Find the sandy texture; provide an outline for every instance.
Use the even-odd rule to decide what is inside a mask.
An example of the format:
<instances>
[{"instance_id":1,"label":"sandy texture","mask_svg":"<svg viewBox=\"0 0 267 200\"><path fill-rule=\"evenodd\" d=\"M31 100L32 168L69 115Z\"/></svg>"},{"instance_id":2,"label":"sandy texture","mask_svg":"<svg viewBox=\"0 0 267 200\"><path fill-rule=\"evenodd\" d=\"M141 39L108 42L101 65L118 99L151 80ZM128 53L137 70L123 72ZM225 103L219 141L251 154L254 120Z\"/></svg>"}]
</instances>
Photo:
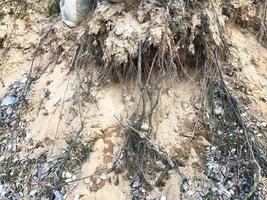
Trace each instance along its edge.
<instances>
[{"instance_id":1,"label":"sandy texture","mask_svg":"<svg viewBox=\"0 0 267 200\"><path fill-rule=\"evenodd\" d=\"M0 77L6 87L0 86L0 98L4 97L9 85L21 78L26 73L30 72L32 60L37 49L38 55L33 65L35 73L38 69L44 70L39 78L33 83L29 96L29 104L22 114L22 119L28 123L29 136L34 144L43 143L41 147L33 151L32 157L48 150L50 156L61 154L66 146L66 139L71 138L80 125L78 114L78 104L76 96L77 88L77 78L74 73L70 72L72 51L76 41L83 31L82 27L72 30L68 29L58 18L48 19L45 13L40 12L43 3L32 1L23 16L14 20L14 15L8 14L11 8L4 6L4 15L0 21L0 39L6 38L4 44L0 49ZM107 84L99 88L93 87L89 101L83 101L82 109L85 126L82 135L82 140L86 141L92 138L97 138L88 160L79 168L71 174L83 180L75 181L65 195L65 199L77 199L112 200L125 200L131 198L131 187L125 170L120 174L103 174L104 170L111 168L123 144L122 137L122 127L116 118L126 117L134 111L135 105L139 100L137 88L129 87L127 92L123 91L121 84L111 80ZM199 106L195 96L199 91L199 80L195 77L191 80L182 78L175 83L167 83L164 87L155 118L156 127L153 141L164 148L170 156L180 155L186 166L171 170L164 186L159 189L155 188L150 192L151 197L164 200L165 196L168 200L181 199L189 199L193 196L182 196L180 188L185 177L193 183L189 187L198 187L198 180L207 180L203 167L203 159L202 150L212 145L200 134L194 135L192 124L197 123L197 113ZM128 61L129 56L136 56L138 48L138 42L146 40L155 45L159 44L164 35L168 36L170 30L166 26L166 14L164 9L152 9L148 12L140 10L137 16L130 12L125 13L123 4L107 4L99 7L89 21L90 33L98 34L102 31L103 23L109 21L109 27L105 27L108 33L102 42L104 52L103 59L107 61L114 60L119 63L124 63ZM226 78L229 84L239 97L246 97L250 103L246 106L250 112L260 117L263 123L267 121L267 49L261 45L251 33L245 33L239 28L233 25L229 25L226 30L231 43L230 52L230 59L233 66L224 69L230 73L234 69L238 71L235 79ZM48 36L41 48L38 49L38 44L52 25L53 31ZM101 66L92 61L88 67L94 68L96 73ZM81 69L82 79L87 71ZM154 20L148 21L143 21L146 16ZM88 94L84 93L81 97L86 98ZM83 88L87 86L87 82L82 84ZM215 35L221 30L214 30ZM212 19L214 15L207 15ZM221 43L220 38L216 42Z\"/></svg>"}]
</instances>

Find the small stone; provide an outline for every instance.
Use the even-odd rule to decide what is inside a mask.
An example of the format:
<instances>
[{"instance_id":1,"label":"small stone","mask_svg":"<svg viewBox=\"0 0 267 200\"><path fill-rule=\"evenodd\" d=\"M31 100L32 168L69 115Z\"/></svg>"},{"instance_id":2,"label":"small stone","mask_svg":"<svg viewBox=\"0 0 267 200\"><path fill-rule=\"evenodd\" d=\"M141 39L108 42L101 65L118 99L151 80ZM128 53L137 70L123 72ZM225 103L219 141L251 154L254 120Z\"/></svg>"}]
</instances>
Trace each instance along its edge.
<instances>
[{"instance_id":1,"label":"small stone","mask_svg":"<svg viewBox=\"0 0 267 200\"><path fill-rule=\"evenodd\" d=\"M207 186L205 189L205 186L202 190L203 197L204 196L206 196L209 192L209 188Z\"/></svg>"},{"instance_id":2,"label":"small stone","mask_svg":"<svg viewBox=\"0 0 267 200\"><path fill-rule=\"evenodd\" d=\"M164 196L161 196L160 200L167 200L167 197L163 195Z\"/></svg>"},{"instance_id":3,"label":"small stone","mask_svg":"<svg viewBox=\"0 0 267 200\"><path fill-rule=\"evenodd\" d=\"M152 200L152 196L148 195L147 197L146 195L146 200Z\"/></svg>"},{"instance_id":4,"label":"small stone","mask_svg":"<svg viewBox=\"0 0 267 200\"><path fill-rule=\"evenodd\" d=\"M73 179L71 178L69 178L64 180L66 181L64 182L68 183L73 181Z\"/></svg>"},{"instance_id":5,"label":"small stone","mask_svg":"<svg viewBox=\"0 0 267 200\"><path fill-rule=\"evenodd\" d=\"M134 190L136 191L133 191L133 195L136 197L140 196L139 195L139 194L138 190Z\"/></svg>"},{"instance_id":6,"label":"small stone","mask_svg":"<svg viewBox=\"0 0 267 200\"><path fill-rule=\"evenodd\" d=\"M261 125L262 127L266 128L267 127L267 123L266 122L262 122Z\"/></svg>"},{"instance_id":7,"label":"small stone","mask_svg":"<svg viewBox=\"0 0 267 200\"><path fill-rule=\"evenodd\" d=\"M199 103L197 103L194 105L197 110L200 110L201 108L201 104Z\"/></svg>"},{"instance_id":8,"label":"small stone","mask_svg":"<svg viewBox=\"0 0 267 200\"><path fill-rule=\"evenodd\" d=\"M51 92L50 93L49 89L46 89L44 92L44 97L47 98L50 96Z\"/></svg>"},{"instance_id":9,"label":"small stone","mask_svg":"<svg viewBox=\"0 0 267 200\"><path fill-rule=\"evenodd\" d=\"M0 197L5 197L5 196L7 192L5 189L5 186L1 184L0 185Z\"/></svg>"},{"instance_id":10,"label":"small stone","mask_svg":"<svg viewBox=\"0 0 267 200\"><path fill-rule=\"evenodd\" d=\"M85 184L89 184L90 183L90 179L88 178L87 177L84 181Z\"/></svg>"},{"instance_id":11,"label":"small stone","mask_svg":"<svg viewBox=\"0 0 267 200\"><path fill-rule=\"evenodd\" d=\"M259 138L264 136L262 135L264 134L260 133L256 135L258 136L256 137L260 137Z\"/></svg>"},{"instance_id":12,"label":"small stone","mask_svg":"<svg viewBox=\"0 0 267 200\"><path fill-rule=\"evenodd\" d=\"M254 130L253 132L254 134L258 134L260 132L258 130Z\"/></svg>"},{"instance_id":13,"label":"small stone","mask_svg":"<svg viewBox=\"0 0 267 200\"><path fill-rule=\"evenodd\" d=\"M149 129L149 125L147 123L143 123L141 126L141 130L144 131L148 131Z\"/></svg>"},{"instance_id":14,"label":"small stone","mask_svg":"<svg viewBox=\"0 0 267 200\"><path fill-rule=\"evenodd\" d=\"M188 185L191 186L193 185L193 182L189 181L188 180Z\"/></svg>"},{"instance_id":15,"label":"small stone","mask_svg":"<svg viewBox=\"0 0 267 200\"><path fill-rule=\"evenodd\" d=\"M228 198L230 198L232 196L231 192L230 192L223 187L221 187L220 189L219 187L218 193L221 195L223 195L227 197Z\"/></svg>"},{"instance_id":16,"label":"small stone","mask_svg":"<svg viewBox=\"0 0 267 200\"><path fill-rule=\"evenodd\" d=\"M79 194L75 194L73 198L73 200L79 200L80 196Z\"/></svg>"},{"instance_id":17,"label":"small stone","mask_svg":"<svg viewBox=\"0 0 267 200\"><path fill-rule=\"evenodd\" d=\"M219 130L217 131L218 135L222 135L223 133L223 132Z\"/></svg>"},{"instance_id":18,"label":"small stone","mask_svg":"<svg viewBox=\"0 0 267 200\"><path fill-rule=\"evenodd\" d=\"M65 170L62 174L62 178L66 179L70 179L72 176L72 174L70 172L66 171Z\"/></svg>"},{"instance_id":19,"label":"small stone","mask_svg":"<svg viewBox=\"0 0 267 200\"><path fill-rule=\"evenodd\" d=\"M231 188L233 185L234 184L230 181L227 181L226 186L227 188Z\"/></svg>"},{"instance_id":20,"label":"small stone","mask_svg":"<svg viewBox=\"0 0 267 200\"><path fill-rule=\"evenodd\" d=\"M12 113L13 109L10 107L8 107L6 111L6 114L9 115Z\"/></svg>"},{"instance_id":21,"label":"small stone","mask_svg":"<svg viewBox=\"0 0 267 200\"><path fill-rule=\"evenodd\" d=\"M223 182L224 178L223 174L220 172L219 172L214 175L214 179L219 182Z\"/></svg>"},{"instance_id":22,"label":"small stone","mask_svg":"<svg viewBox=\"0 0 267 200\"><path fill-rule=\"evenodd\" d=\"M235 149L231 149L231 153L234 154L236 153L236 149L234 148Z\"/></svg>"},{"instance_id":23,"label":"small stone","mask_svg":"<svg viewBox=\"0 0 267 200\"><path fill-rule=\"evenodd\" d=\"M107 174L105 173L101 173L99 177L100 179L105 180L107 179Z\"/></svg>"},{"instance_id":24,"label":"small stone","mask_svg":"<svg viewBox=\"0 0 267 200\"><path fill-rule=\"evenodd\" d=\"M135 188L139 187L140 186L140 182L138 181L137 181L133 183L132 187Z\"/></svg>"},{"instance_id":25,"label":"small stone","mask_svg":"<svg viewBox=\"0 0 267 200\"><path fill-rule=\"evenodd\" d=\"M6 97L2 99L1 106L5 106L12 105L16 103L17 103L18 99L16 97L12 96L6 96Z\"/></svg>"},{"instance_id":26,"label":"small stone","mask_svg":"<svg viewBox=\"0 0 267 200\"><path fill-rule=\"evenodd\" d=\"M189 191L189 185L188 184L184 184L183 187L183 191L185 192Z\"/></svg>"},{"instance_id":27,"label":"small stone","mask_svg":"<svg viewBox=\"0 0 267 200\"><path fill-rule=\"evenodd\" d=\"M231 188L229 191L233 196L235 193Z\"/></svg>"},{"instance_id":28,"label":"small stone","mask_svg":"<svg viewBox=\"0 0 267 200\"><path fill-rule=\"evenodd\" d=\"M216 149L215 145L214 147L213 145L211 148L212 151L215 151Z\"/></svg>"},{"instance_id":29,"label":"small stone","mask_svg":"<svg viewBox=\"0 0 267 200\"><path fill-rule=\"evenodd\" d=\"M37 190L32 190L29 194L30 196L34 196L32 195L36 194Z\"/></svg>"},{"instance_id":30,"label":"small stone","mask_svg":"<svg viewBox=\"0 0 267 200\"><path fill-rule=\"evenodd\" d=\"M26 83L28 79L28 77L27 76L23 77L20 81L22 83Z\"/></svg>"},{"instance_id":31,"label":"small stone","mask_svg":"<svg viewBox=\"0 0 267 200\"><path fill-rule=\"evenodd\" d=\"M98 185L101 183L101 179L97 178L99 179L96 179L95 183Z\"/></svg>"},{"instance_id":32,"label":"small stone","mask_svg":"<svg viewBox=\"0 0 267 200\"><path fill-rule=\"evenodd\" d=\"M77 176L76 178L76 175L74 175L70 178L73 180L76 180Z\"/></svg>"},{"instance_id":33,"label":"small stone","mask_svg":"<svg viewBox=\"0 0 267 200\"><path fill-rule=\"evenodd\" d=\"M245 112L241 114L241 117L246 117L247 115L247 113Z\"/></svg>"},{"instance_id":34,"label":"small stone","mask_svg":"<svg viewBox=\"0 0 267 200\"><path fill-rule=\"evenodd\" d=\"M214 114L216 115L220 115L223 114L224 111L222 107L221 106L217 106L214 110Z\"/></svg>"},{"instance_id":35,"label":"small stone","mask_svg":"<svg viewBox=\"0 0 267 200\"><path fill-rule=\"evenodd\" d=\"M61 195L60 191L56 190L54 191L53 192L54 196L54 200L63 200L64 199L62 193Z\"/></svg>"},{"instance_id":36,"label":"small stone","mask_svg":"<svg viewBox=\"0 0 267 200\"><path fill-rule=\"evenodd\" d=\"M140 132L140 134L139 134L142 139L147 137L145 136L147 135L146 132Z\"/></svg>"}]
</instances>

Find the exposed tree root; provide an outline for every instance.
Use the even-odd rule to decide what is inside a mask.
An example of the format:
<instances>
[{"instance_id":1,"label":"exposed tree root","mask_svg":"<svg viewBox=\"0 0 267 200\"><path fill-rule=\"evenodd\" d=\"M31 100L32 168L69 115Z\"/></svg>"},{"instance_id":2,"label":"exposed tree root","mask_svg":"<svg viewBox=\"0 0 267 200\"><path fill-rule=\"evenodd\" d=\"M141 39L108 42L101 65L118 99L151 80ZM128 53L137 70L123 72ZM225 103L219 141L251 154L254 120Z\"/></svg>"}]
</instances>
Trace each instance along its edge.
<instances>
[{"instance_id":1,"label":"exposed tree root","mask_svg":"<svg viewBox=\"0 0 267 200\"><path fill-rule=\"evenodd\" d=\"M171 158L166 151L154 142L153 137L155 133L155 116L161 96L163 87L166 82L174 83L178 79L185 78L191 81L198 79L202 82L200 99L202 106L199 117L208 133L207 138L211 144L217 147L218 151L207 158L207 165L224 165L227 172L223 180L218 180L213 171L206 168L206 174L216 183L223 185L229 180L235 179L235 190L231 197L239 199L250 199L258 196L262 176L267 176L266 167L267 159L264 153L265 147L261 146L247 126L247 122L241 116L242 106L233 95L224 79L221 68L221 62L227 62L228 48L224 34L225 24L224 15L232 19L231 12L242 12L226 6L232 2L220 0L212 1L192 1L182 0L176 1L170 0L165 2L159 1L148 2L144 1L137 2L126 8L127 4L118 4L100 3L86 24L82 36L78 39L71 62L69 73L75 72L76 76L76 100L78 107L78 116L80 120L80 125L71 138L67 141L68 145L64 153L57 157L52 159L43 154L36 159L20 160L14 165L13 142L18 136L15 126L11 131L12 135L7 135L11 121L0 123L2 129L6 131L1 137L1 141L12 138L11 155L6 165L0 167L9 169L0 172L7 174L2 178L5 183L14 182L17 177L22 178L25 185L40 190L36 198L44 196L54 198L54 190L59 191L68 184L82 179L65 181L63 175L66 171L80 168L85 162L97 138L87 142L82 142L81 137L85 125L82 112L82 83L81 68L90 73L85 75L89 80L90 84L87 95L90 99L93 77L89 62L93 59L102 65L99 71L98 88L107 82L111 78L122 83L132 82L139 90L140 97L136 110L130 114L130 119L117 119L122 126L124 143L119 157L115 162L112 168L107 170L107 173L114 171L118 173L125 168L129 178L140 181L146 188L161 187L168 176L170 170L185 165L179 158ZM34 70L35 60L43 41L54 31L52 27L41 40L33 57L30 73L17 104L14 104L14 109L23 109L26 103L25 98L33 81L37 80L53 61L46 66ZM266 40L266 1L261 20L257 28L260 40ZM9 190L13 196L20 192L30 193L24 187L11 184ZM218 5L222 4L229 9L221 11ZM20 110L18 117L13 119L16 123L20 122ZM6 107L3 107L2 115L6 115ZM4 143L0 143L0 147L5 151ZM62 52L58 47L57 56ZM215 198L219 198L218 194L212 194ZM5 1L0 6L11 2ZM193 128L196 135L197 129ZM4 53L0 60L4 59ZM23 174L19 176L16 172Z\"/></svg>"}]
</instances>

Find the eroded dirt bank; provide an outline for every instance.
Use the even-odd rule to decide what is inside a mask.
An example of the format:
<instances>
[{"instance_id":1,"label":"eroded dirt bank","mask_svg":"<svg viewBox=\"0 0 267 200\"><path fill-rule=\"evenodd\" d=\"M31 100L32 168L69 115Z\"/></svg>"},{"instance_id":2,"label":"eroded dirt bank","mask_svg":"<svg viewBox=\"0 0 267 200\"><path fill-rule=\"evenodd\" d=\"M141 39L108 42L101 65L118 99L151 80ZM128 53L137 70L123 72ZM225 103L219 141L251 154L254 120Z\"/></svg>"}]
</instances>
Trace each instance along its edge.
<instances>
[{"instance_id":1,"label":"eroded dirt bank","mask_svg":"<svg viewBox=\"0 0 267 200\"><path fill-rule=\"evenodd\" d=\"M0 166L0 195L2 199L92 199L101 200L112 199L116 200L135 199L265 199L267 191L266 145L267 138L267 56L265 28L266 16L265 3L261 1L218 1L216 5L208 1L142 1L138 4L99 2L94 11L80 27L71 30L63 24L58 14L48 17L47 1L0 1L0 98Z\"/></svg>"}]
</instances>

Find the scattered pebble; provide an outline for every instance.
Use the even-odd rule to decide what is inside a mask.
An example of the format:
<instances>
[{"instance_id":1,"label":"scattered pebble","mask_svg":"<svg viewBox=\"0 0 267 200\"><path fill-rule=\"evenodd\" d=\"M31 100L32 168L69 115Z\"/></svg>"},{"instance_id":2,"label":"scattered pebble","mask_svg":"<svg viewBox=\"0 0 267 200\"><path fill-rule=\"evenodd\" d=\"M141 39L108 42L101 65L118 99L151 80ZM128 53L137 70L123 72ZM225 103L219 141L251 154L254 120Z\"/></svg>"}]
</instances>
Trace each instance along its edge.
<instances>
[{"instance_id":1,"label":"scattered pebble","mask_svg":"<svg viewBox=\"0 0 267 200\"><path fill-rule=\"evenodd\" d=\"M91 183L90 182L90 180L91 179L88 178L84 179L84 183L87 184Z\"/></svg>"},{"instance_id":2,"label":"scattered pebble","mask_svg":"<svg viewBox=\"0 0 267 200\"><path fill-rule=\"evenodd\" d=\"M223 132L219 130L217 131L218 135L222 135L223 133Z\"/></svg>"},{"instance_id":3,"label":"scattered pebble","mask_svg":"<svg viewBox=\"0 0 267 200\"><path fill-rule=\"evenodd\" d=\"M138 181L137 181L133 183L132 187L135 188L139 187L140 186L140 182Z\"/></svg>"},{"instance_id":4,"label":"scattered pebble","mask_svg":"<svg viewBox=\"0 0 267 200\"><path fill-rule=\"evenodd\" d=\"M224 111L222 107L223 106L217 106L214 110L214 114L217 115L222 115Z\"/></svg>"},{"instance_id":5,"label":"scattered pebble","mask_svg":"<svg viewBox=\"0 0 267 200\"><path fill-rule=\"evenodd\" d=\"M0 184L0 197L5 197L6 193L7 193L5 189L4 185Z\"/></svg>"},{"instance_id":6,"label":"scattered pebble","mask_svg":"<svg viewBox=\"0 0 267 200\"><path fill-rule=\"evenodd\" d=\"M56 190L53 191L54 199L55 200L63 200L64 199L63 196L60 191Z\"/></svg>"},{"instance_id":7,"label":"scattered pebble","mask_svg":"<svg viewBox=\"0 0 267 200\"><path fill-rule=\"evenodd\" d=\"M62 178L66 179L70 179L72 176L72 174L70 172L66 171L65 170L62 174Z\"/></svg>"},{"instance_id":8,"label":"scattered pebble","mask_svg":"<svg viewBox=\"0 0 267 200\"><path fill-rule=\"evenodd\" d=\"M235 149L231 149L231 153L234 154L236 153L236 149L234 148Z\"/></svg>"},{"instance_id":9,"label":"scattered pebble","mask_svg":"<svg viewBox=\"0 0 267 200\"><path fill-rule=\"evenodd\" d=\"M201 108L201 104L199 103L197 103L194 105L197 110L200 110Z\"/></svg>"},{"instance_id":10,"label":"scattered pebble","mask_svg":"<svg viewBox=\"0 0 267 200\"><path fill-rule=\"evenodd\" d=\"M73 200L79 200L80 196L79 194L75 194L73 198Z\"/></svg>"},{"instance_id":11,"label":"scattered pebble","mask_svg":"<svg viewBox=\"0 0 267 200\"><path fill-rule=\"evenodd\" d=\"M105 180L107 179L107 174L105 173L101 173L99 177L100 179Z\"/></svg>"},{"instance_id":12,"label":"scattered pebble","mask_svg":"<svg viewBox=\"0 0 267 200\"><path fill-rule=\"evenodd\" d=\"M261 125L262 127L266 128L267 127L267 123L266 122L262 122Z\"/></svg>"},{"instance_id":13,"label":"scattered pebble","mask_svg":"<svg viewBox=\"0 0 267 200\"><path fill-rule=\"evenodd\" d=\"M164 196L161 196L160 200L167 200L167 197L163 195Z\"/></svg>"},{"instance_id":14,"label":"scattered pebble","mask_svg":"<svg viewBox=\"0 0 267 200\"><path fill-rule=\"evenodd\" d=\"M136 197L140 196L139 195L139 191L138 190L134 190L136 191L133 191L133 195Z\"/></svg>"},{"instance_id":15,"label":"scattered pebble","mask_svg":"<svg viewBox=\"0 0 267 200\"><path fill-rule=\"evenodd\" d=\"M5 106L12 105L18 102L18 99L16 97L12 96L6 96L6 97L2 99L1 106Z\"/></svg>"},{"instance_id":16,"label":"scattered pebble","mask_svg":"<svg viewBox=\"0 0 267 200\"><path fill-rule=\"evenodd\" d=\"M49 89L46 89L44 92L44 97L47 98L49 97L51 93Z\"/></svg>"},{"instance_id":17,"label":"scattered pebble","mask_svg":"<svg viewBox=\"0 0 267 200\"><path fill-rule=\"evenodd\" d=\"M76 180L77 176L76 178L76 175L74 175L70 178L73 180Z\"/></svg>"},{"instance_id":18,"label":"scattered pebble","mask_svg":"<svg viewBox=\"0 0 267 200\"><path fill-rule=\"evenodd\" d=\"M241 114L241 117L246 117L247 116L247 112L245 112Z\"/></svg>"},{"instance_id":19,"label":"scattered pebble","mask_svg":"<svg viewBox=\"0 0 267 200\"><path fill-rule=\"evenodd\" d=\"M144 131L148 131L149 129L149 125L147 123L143 123L141 126L141 130Z\"/></svg>"},{"instance_id":20,"label":"scattered pebble","mask_svg":"<svg viewBox=\"0 0 267 200\"><path fill-rule=\"evenodd\" d=\"M31 196L32 196L37 193L37 190L33 190L28 194Z\"/></svg>"}]
</instances>

